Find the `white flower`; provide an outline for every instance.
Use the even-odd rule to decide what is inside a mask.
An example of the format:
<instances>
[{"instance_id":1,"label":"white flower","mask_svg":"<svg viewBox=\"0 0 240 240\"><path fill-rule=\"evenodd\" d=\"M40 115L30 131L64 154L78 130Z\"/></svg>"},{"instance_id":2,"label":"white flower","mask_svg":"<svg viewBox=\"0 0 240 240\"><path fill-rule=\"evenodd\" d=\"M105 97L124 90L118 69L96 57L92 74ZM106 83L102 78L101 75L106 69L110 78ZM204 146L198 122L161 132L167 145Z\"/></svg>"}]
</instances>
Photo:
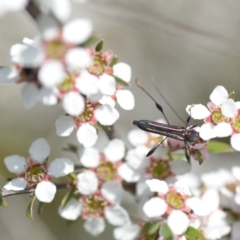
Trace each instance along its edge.
<instances>
[{"instance_id":1,"label":"white flower","mask_svg":"<svg viewBox=\"0 0 240 240\"><path fill-rule=\"evenodd\" d=\"M55 185L51 182L45 179L50 179L51 176L56 178L65 176L74 171L74 165L69 159L63 158L58 158L51 162L49 166L46 169L46 160L50 153L50 148L48 144L45 139L40 138L34 141L30 147L29 151L30 155L30 158L26 159L23 157L17 155L9 156L4 159L4 162L9 171L18 175L18 178L16 178L7 183L4 187L9 190L22 190L28 186L36 185L35 194L39 201L46 202L51 202L53 199L57 190Z\"/></svg>"},{"instance_id":2,"label":"white flower","mask_svg":"<svg viewBox=\"0 0 240 240\"><path fill-rule=\"evenodd\" d=\"M232 99L230 99L226 90L223 86L217 86L213 91L210 96L211 101L208 105L209 110L201 104L189 105L186 109L190 116L196 119L204 119L205 123L201 127L200 132L200 137L204 140L208 140L212 138L219 137L225 137L230 136L233 130L231 125L229 122L229 118L233 118L237 112L238 104Z\"/></svg>"}]
</instances>

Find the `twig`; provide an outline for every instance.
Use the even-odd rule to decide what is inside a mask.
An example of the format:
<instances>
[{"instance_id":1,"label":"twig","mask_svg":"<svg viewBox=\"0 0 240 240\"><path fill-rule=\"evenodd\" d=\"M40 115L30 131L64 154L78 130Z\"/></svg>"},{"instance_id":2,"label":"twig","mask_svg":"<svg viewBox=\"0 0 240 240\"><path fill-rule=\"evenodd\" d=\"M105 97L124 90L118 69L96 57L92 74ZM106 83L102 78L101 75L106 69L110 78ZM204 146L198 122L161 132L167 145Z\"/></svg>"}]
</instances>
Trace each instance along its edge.
<instances>
[{"instance_id":1,"label":"twig","mask_svg":"<svg viewBox=\"0 0 240 240\"><path fill-rule=\"evenodd\" d=\"M2 188L1 187L0 192L2 196L3 197L7 197L15 195L28 194L32 195L33 193L34 195L35 189L36 188L29 188L22 190L9 190ZM68 188L69 186L69 184L55 184L58 190Z\"/></svg>"}]
</instances>

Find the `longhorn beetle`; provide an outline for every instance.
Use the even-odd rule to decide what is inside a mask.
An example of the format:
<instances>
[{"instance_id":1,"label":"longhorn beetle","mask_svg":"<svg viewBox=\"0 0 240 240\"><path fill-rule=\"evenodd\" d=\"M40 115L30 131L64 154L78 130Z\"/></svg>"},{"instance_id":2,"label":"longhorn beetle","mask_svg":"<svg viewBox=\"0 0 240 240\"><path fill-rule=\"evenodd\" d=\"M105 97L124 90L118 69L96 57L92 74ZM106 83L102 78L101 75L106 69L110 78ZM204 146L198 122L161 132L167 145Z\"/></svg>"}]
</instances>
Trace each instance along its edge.
<instances>
[{"instance_id":1,"label":"longhorn beetle","mask_svg":"<svg viewBox=\"0 0 240 240\"><path fill-rule=\"evenodd\" d=\"M187 149L191 146L190 145L198 141L200 137L199 138L199 134L194 128L198 125L193 125L188 127L189 121L190 123L191 116L188 117L186 122L186 126L184 127L177 126L173 125L170 125L168 120L160 104L156 102L156 100L142 87L136 78L135 82L137 86L141 89L154 101L157 108L163 115L167 122L167 124L155 122L156 121L146 120L135 120L133 121L133 125L135 125L139 128L145 131L161 135L182 141L184 142L185 148L185 155L188 162L190 162L190 155ZM181 120L183 121L181 118L168 102L166 100L162 93L159 91L153 79L152 80L152 81L155 87L161 96L168 105ZM162 141L161 141L155 146L147 153L147 157L154 153L154 152L163 142L166 138Z\"/></svg>"}]
</instances>

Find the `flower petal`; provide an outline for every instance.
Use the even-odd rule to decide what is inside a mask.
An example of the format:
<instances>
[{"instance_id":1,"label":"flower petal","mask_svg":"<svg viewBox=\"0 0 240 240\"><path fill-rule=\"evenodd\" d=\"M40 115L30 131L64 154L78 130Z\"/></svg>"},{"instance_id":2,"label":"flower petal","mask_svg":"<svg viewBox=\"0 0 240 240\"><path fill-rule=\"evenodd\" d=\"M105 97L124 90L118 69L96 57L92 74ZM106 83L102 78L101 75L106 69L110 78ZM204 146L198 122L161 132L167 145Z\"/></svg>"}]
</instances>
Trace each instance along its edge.
<instances>
[{"instance_id":1,"label":"flower petal","mask_svg":"<svg viewBox=\"0 0 240 240\"><path fill-rule=\"evenodd\" d=\"M63 218L71 221L78 220L76 219L80 216L82 208L82 204L76 199L72 198L67 204L64 208L59 207L58 210L59 215Z\"/></svg>"},{"instance_id":2,"label":"flower petal","mask_svg":"<svg viewBox=\"0 0 240 240\"><path fill-rule=\"evenodd\" d=\"M114 229L114 239L119 240L133 240L137 238L140 233L141 229L139 225L137 224L130 223L130 224L120 227Z\"/></svg>"},{"instance_id":3,"label":"flower petal","mask_svg":"<svg viewBox=\"0 0 240 240\"><path fill-rule=\"evenodd\" d=\"M24 190L27 186L27 181L23 178L16 178L14 179L13 179L3 186L3 188L7 190L11 190L15 191Z\"/></svg>"},{"instance_id":4,"label":"flower petal","mask_svg":"<svg viewBox=\"0 0 240 240\"><path fill-rule=\"evenodd\" d=\"M38 89L38 100L44 104L44 105L48 105L49 106L54 105L58 103L58 99L56 95L53 90L54 89L51 89L43 87L40 89Z\"/></svg>"},{"instance_id":5,"label":"flower petal","mask_svg":"<svg viewBox=\"0 0 240 240\"><path fill-rule=\"evenodd\" d=\"M77 175L78 179L78 182L77 187L79 190L81 194L88 195L92 194L97 190L98 186L98 180L96 175L93 171L89 171L87 170Z\"/></svg>"},{"instance_id":6,"label":"flower petal","mask_svg":"<svg viewBox=\"0 0 240 240\"><path fill-rule=\"evenodd\" d=\"M22 89L22 95L24 107L27 109L29 109L31 108L36 104L38 96L38 90L37 86L33 83L28 83L24 85Z\"/></svg>"},{"instance_id":7,"label":"flower petal","mask_svg":"<svg viewBox=\"0 0 240 240\"><path fill-rule=\"evenodd\" d=\"M120 160L124 157L125 153L125 145L123 141L119 139L114 139L110 141L109 142L105 148L104 148L103 152L105 156L108 161L115 162Z\"/></svg>"},{"instance_id":8,"label":"flower petal","mask_svg":"<svg viewBox=\"0 0 240 240\"><path fill-rule=\"evenodd\" d=\"M92 62L92 60L90 55L86 49L82 48L73 48L66 53L65 58L67 64L68 70L73 70L87 68Z\"/></svg>"},{"instance_id":9,"label":"flower petal","mask_svg":"<svg viewBox=\"0 0 240 240\"><path fill-rule=\"evenodd\" d=\"M113 124L118 120L119 116L119 112L113 107L107 104L105 105L103 105L96 109L94 113L95 118L98 120L101 125L108 126Z\"/></svg>"},{"instance_id":10,"label":"flower petal","mask_svg":"<svg viewBox=\"0 0 240 240\"><path fill-rule=\"evenodd\" d=\"M58 85L63 82L65 77L66 77L66 74L62 64L59 61L55 60L49 60L43 64L39 70L38 75L39 81L47 88L52 88Z\"/></svg>"},{"instance_id":11,"label":"flower petal","mask_svg":"<svg viewBox=\"0 0 240 240\"><path fill-rule=\"evenodd\" d=\"M56 178L65 176L74 171L74 165L72 161L66 158L57 158L53 161L52 161L48 167L48 174Z\"/></svg>"},{"instance_id":12,"label":"flower petal","mask_svg":"<svg viewBox=\"0 0 240 240\"><path fill-rule=\"evenodd\" d=\"M99 78L99 89L102 94L106 95L110 95L110 96L114 94L116 90L116 83L114 77L113 77L109 75L104 73L105 74L102 74Z\"/></svg>"},{"instance_id":13,"label":"flower petal","mask_svg":"<svg viewBox=\"0 0 240 240\"><path fill-rule=\"evenodd\" d=\"M38 183L36 188L35 190L35 194L38 200L42 202L46 202L48 203L52 201L56 193L56 189L57 191L55 184L51 183L53 182L45 181L41 181L43 182Z\"/></svg>"},{"instance_id":14,"label":"flower petal","mask_svg":"<svg viewBox=\"0 0 240 240\"><path fill-rule=\"evenodd\" d=\"M204 205L203 201L196 197L194 197L186 199L186 206L188 206L192 211L193 209L194 214L198 215L199 216L206 216L210 213L209 212L205 206Z\"/></svg>"},{"instance_id":15,"label":"flower petal","mask_svg":"<svg viewBox=\"0 0 240 240\"><path fill-rule=\"evenodd\" d=\"M29 149L29 153L33 160L38 162L39 163L43 163L49 155L50 153L50 147L46 140L42 138L38 138L40 139L35 140L31 145Z\"/></svg>"},{"instance_id":16,"label":"flower petal","mask_svg":"<svg viewBox=\"0 0 240 240\"><path fill-rule=\"evenodd\" d=\"M17 63L21 66L25 68L36 68L41 66L44 59L44 53L41 47L37 45L33 44L32 45L25 47L25 49L18 55L12 57L12 61L16 62Z\"/></svg>"},{"instance_id":17,"label":"flower petal","mask_svg":"<svg viewBox=\"0 0 240 240\"><path fill-rule=\"evenodd\" d=\"M95 75L91 74L86 70L84 70L80 73L79 77L76 78L76 88L83 94L87 96L90 95L99 93L98 92L98 79Z\"/></svg>"},{"instance_id":18,"label":"flower petal","mask_svg":"<svg viewBox=\"0 0 240 240\"><path fill-rule=\"evenodd\" d=\"M164 181L156 179L152 179L150 180L146 180L146 184L147 184L151 192L157 192L162 194L166 194L167 193L169 189L167 183Z\"/></svg>"},{"instance_id":19,"label":"flower petal","mask_svg":"<svg viewBox=\"0 0 240 240\"><path fill-rule=\"evenodd\" d=\"M19 77L18 78L19 73L18 72L15 68L9 67L0 67L0 83L11 83L17 81Z\"/></svg>"},{"instance_id":20,"label":"flower petal","mask_svg":"<svg viewBox=\"0 0 240 240\"><path fill-rule=\"evenodd\" d=\"M233 131L230 123L222 122L220 123L214 127L214 132L216 137L226 137L231 135L232 131Z\"/></svg>"},{"instance_id":21,"label":"flower petal","mask_svg":"<svg viewBox=\"0 0 240 240\"><path fill-rule=\"evenodd\" d=\"M84 229L93 236L96 236L100 234L104 231L105 227L105 222L103 218L93 218L89 217L89 219L88 217L83 225Z\"/></svg>"},{"instance_id":22,"label":"flower petal","mask_svg":"<svg viewBox=\"0 0 240 240\"><path fill-rule=\"evenodd\" d=\"M237 112L237 105L234 101L233 99L228 99L225 101L224 102L221 107L222 114L227 117L229 118L233 118Z\"/></svg>"},{"instance_id":23,"label":"flower petal","mask_svg":"<svg viewBox=\"0 0 240 240\"><path fill-rule=\"evenodd\" d=\"M205 118L209 116L210 114L210 112L204 105L200 104L196 104L192 105L188 105L186 108L187 113L194 119L200 120Z\"/></svg>"},{"instance_id":24,"label":"flower petal","mask_svg":"<svg viewBox=\"0 0 240 240\"><path fill-rule=\"evenodd\" d=\"M100 155L99 151L95 148L90 147L88 148L83 149L83 153L82 151L80 155L80 150L78 150L78 156L82 165L88 168L94 168L98 166L100 162Z\"/></svg>"},{"instance_id":25,"label":"flower petal","mask_svg":"<svg viewBox=\"0 0 240 240\"><path fill-rule=\"evenodd\" d=\"M68 136L72 133L73 129L74 131L75 123L72 117L70 116L64 115L60 115L57 119L55 123L56 131L57 135L60 136L65 137L63 136Z\"/></svg>"},{"instance_id":26,"label":"flower petal","mask_svg":"<svg viewBox=\"0 0 240 240\"><path fill-rule=\"evenodd\" d=\"M121 62L118 63L113 66L114 75L118 77L126 82L130 82L131 78L131 68L128 64Z\"/></svg>"},{"instance_id":27,"label":"flower petal","mask_svg":"<svg viewBox=\"0 0 240 240\"><path fill-rule=\"evenodd\" d=\"M115 206L110 206L105 208L105 216L108 222L112 225L117 226L121 226L126 224L130 222L130 219L128 213L125 209L118 205L113 205Z\"/></svg>"},{"instance_id":28,"label":"flower petal","mask_svg":"<svg viewBox=\"0 0 240 240\"><path fill-rule=\"evenodd\" d=\"M128 164L124 163L119 166L117 170L120 177L124 179L127 182L135 182L139 181L141 174L140 172L133 169L128 165Z\"/></svg>"},{"instance_id":29,"label":"flower petal","mask_svg":"<svg viewBox=\"0 0 240 240\"><path fill-rule=\"evenodd\" d=\"M182 235L187 229L189 225L189 221L190 223L188 216L186 214L179 210L173 210L170 214L167 220L167 223L172 232L176 235Z\"/></svg>"},{"instance_id":30,"label":"flower petal","mask_svg":"<svg viewBox=\"0 0 240 240\"><path fill-rule=\"evenodd\" d=\"M26 161L24 157L17 155L10 155L12 156L5 157L4 160L5 165L7 168L9 172L15 173L19 174L25 172L26 168Z\"/></svg>"},{"instance_id":31,"label":"flower petal","mask_svg":"<svg viewBox=\"0 0 240 240\"><path fill-rule=\"evenodd\" d=\"M119 90L116 92L116 96L118 104L125 110L132 110L134 108L135 102L133 94L128 90Z\"/></svg>"},{"instance_id":32,"label":"flower petal","mask_svg":"<svg viewBox=\"0 0 240 240\"><path fill-rule=\"evenodd\" d=\"M186 195L191 196L191 193L189 189L188 185L181 181L176 181L174 185L175 185L176 189L176 191L182 195Z\"/></svg>"},{"instance_id":33,"label":"flower petal","mask_svg":"<svg viewBox=\"0 0 240 240\"><path fill-rule=\"evenodd\" d=\"M147 217L152 218L157 218L163 215L167 210L168 205L166 203L164 200L158 197L154 197L152 198L146 202L145 203L143 206L143 211L146 215Z\"/></svg>"},{"instance_id":34,"label":"flower petal","mask_svg":"<svg viewBox=\"0 0 240 240\"><path fill-rule=\"evenodd\" d=\"M92 24L90 20L86 19L82 19L78 18L80 19L75 19L66 24L63 28L63 38L66 42L74 44L79 44L83 43L88 40L92 33Z\"/></svg>"},{"instance_id":35,"label":"flower petal","mask_svg":"<svg viewBox=\"0 0 240 240\"><path fill-rule=\"evenodd\" d=\"M77 138L80 143L85 147L89 147L93 146L96 142L98 138L98 136L96 128L89 123L83 123L80 127L77 132Z\"/></svg>"},{"instance_id":36,"label":"flower petal","mask_svg":"<svg viewBox=\"0 0 240 240\"><path fill-rule=\"evenodd\" d=\"M204 193L202 197L202 200L206 209L209 213L213 211L218 209L220 204L220 197L218 191L215 189L207 189Z\"/></svg>"},{"instance_id":37,"label":"flower petal","mask_svg":"<svg viewBox=\"0 0 240 240\"><path fill-rule=\"evenodd\" d=\"M222 103L228 99L228 93L226 89L222 86L217 86L213 91L210 96L210 99L216 106L220 106Z\"/></svg>"},{"instance_id":38,"label":"flower petal","mask_svg":"<svg viewBox=\"0 0 240 240\"><path fill-rule=\"evenodd\" d=\"M203 124L200 129L199 133L201 138L206 141L212 138L215 138L216 137L214 129L214 125L211 123L205 123L207 124Z\"/></svg>"},{"instance_id":39,"label":"flower petal","mask_svg":"<svg viewBox=\"0 0 240 240\"><path fill-rule=\"evenodd\" d=\"M107 181L102 185L101 192L102 195L108 202L116 204L116 203L120 203L120 202L122 198L123 190L122 186L119 182L113 181Z\"/></svg>"},{"instance_id":40,"label":"flower petal","mask_svg":"<svg viewBox=\"0 0 240 240\"><path fill-rule=\"evenodd\" d=\"M64 96L62 104L64 109L69 115L76 116L81 115L85 108L85 103L83 98L79 93L75 92L69 92L64 95Z\"/></svg>"},{"instance_id":41,"label":"flower petal","mask_svg":"<svg viewBox=\"0 0 240 240\"><path fill-rule=\"evenodd\" d=\"M238 133L239 134L234 134L231 138L230 140L232 148L237 151L240 151L240 134Z\"/></svg>"},{"instance_id":42,"label":"flower petal","mask_svg":"<svg viewBox=\"0 0 240 240\"><path fill-rule=\"evenodd\" d=\"M50 3L50 10L54 15L58 19L63 22L64 22L70 17L71 11L71 3L67 0L60 0L62 1L56 0L52 0L48 3Z\"/></svg>"},{"instance_id":43,"label":"flower petal","mask_svg":"<svg viewBox=\"0 0 240 240\"><path fill-rule=\"evenodd\" d=\"M143 146L139 146L137 147L129 150L126 155L126 161L130 167L136 170L145 168L148 164L149 162L146 156L146 155L149 150L149 149Z\"/></svg>"}]
</instances>

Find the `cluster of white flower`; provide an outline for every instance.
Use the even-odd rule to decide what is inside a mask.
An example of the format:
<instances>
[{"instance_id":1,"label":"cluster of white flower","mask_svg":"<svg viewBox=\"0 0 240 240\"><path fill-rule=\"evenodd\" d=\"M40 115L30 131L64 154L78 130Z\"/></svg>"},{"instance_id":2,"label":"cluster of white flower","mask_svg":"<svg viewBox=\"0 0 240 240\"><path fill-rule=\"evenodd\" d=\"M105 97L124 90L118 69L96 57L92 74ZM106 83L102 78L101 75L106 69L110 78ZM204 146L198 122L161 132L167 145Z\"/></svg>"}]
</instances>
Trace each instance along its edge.
<instances>
[{"instance_id":1,"label":"cluster of white flower","mask_svg":"<svg viewBox=\"0 0 240 240\"><path fill-rule=\"evenodd\" d=\"M77 140L86 147L92 146L96 143L98 136L96 126L97 122L104 126L109 126L115 123L119 117L119 113L115 107L116 102L123 108L127 110L133 109L134 105L134 99L133 95L130 91L122 88L127 86L131 78L131 70L130 66L124 63L117 63L117 60L111 51L103 52L102 46L103 42L100 42L95 49L83 47L92 36L92 25L90 21L86 19L75 19L67 23L62 28L51 18L45 16L38 19L38 25L41 32L40 36L34 40L24 39L22 44L17 44L12 47L10 52L14 67L0 67L0 83L18 82L26 82L22 90L23 101L26 108L31 108L39 101L47 105L54 105L61 101L66 115L61 115L56 121L56 131L58 136L69 136L75 127L77 130Z\"/></svg>"},{"instance_id":2,"label":"cluster of white flower","mask_svg":"<svg viewBox=\"0 0 240 240\"><path fill-rule=\"evenodd\" d=\"M207 141L213 138L220 137L226 137L231 136L231 145L236 151L240 151L240 129L239 125L240 119L240 101L234 102L234 93L228 94L227 90L222 86L217 86L213 91L210 96L211 101L207 105L208 109L201 104L196 104L187 106L187 111L191 116L192 118L197 119L204 119L204 123L199 130L201 138Z\"/></svg>"}]
</instances>

